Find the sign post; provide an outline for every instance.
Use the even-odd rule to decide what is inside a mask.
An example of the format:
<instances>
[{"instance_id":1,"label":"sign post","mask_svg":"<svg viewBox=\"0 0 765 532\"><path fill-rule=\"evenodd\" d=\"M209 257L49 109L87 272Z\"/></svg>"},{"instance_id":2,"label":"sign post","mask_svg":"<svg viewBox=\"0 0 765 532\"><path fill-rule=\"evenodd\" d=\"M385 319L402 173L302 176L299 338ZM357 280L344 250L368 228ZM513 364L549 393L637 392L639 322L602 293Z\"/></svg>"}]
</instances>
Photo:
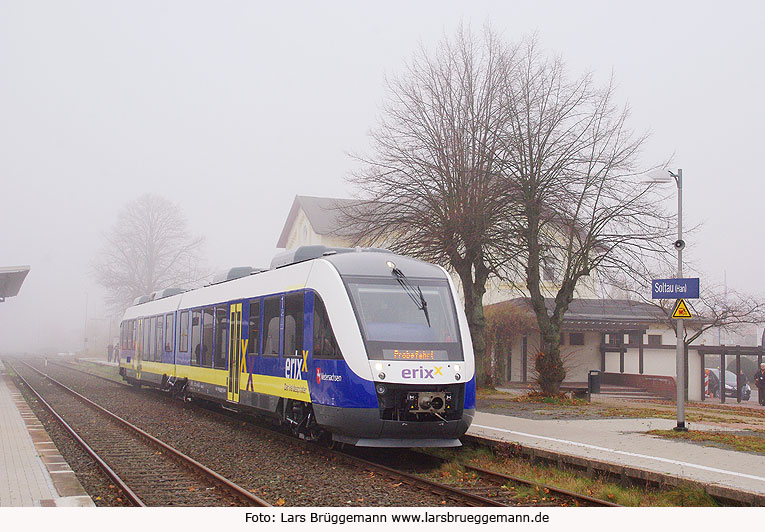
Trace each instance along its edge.
<instances>
[{"instance_id":1,"label":"sign post","mask_svg":"<svg viewBox=\"0 0 765 532\"><path fill-rule=\"evenodd\" d=\"M683 320L693 318L685 299L696 299L700 297L700 278L682 278L681 260L682 246L677 246L679 255L678 268L678 278L668 279L652 279L652 299L677 299L671 317L677 321L677 350L676 354L677 402L678 418L675 430L686 431L685 420L685 333ZM679 238L678 242L683 242Z\"/></svg>"}]
</instances>

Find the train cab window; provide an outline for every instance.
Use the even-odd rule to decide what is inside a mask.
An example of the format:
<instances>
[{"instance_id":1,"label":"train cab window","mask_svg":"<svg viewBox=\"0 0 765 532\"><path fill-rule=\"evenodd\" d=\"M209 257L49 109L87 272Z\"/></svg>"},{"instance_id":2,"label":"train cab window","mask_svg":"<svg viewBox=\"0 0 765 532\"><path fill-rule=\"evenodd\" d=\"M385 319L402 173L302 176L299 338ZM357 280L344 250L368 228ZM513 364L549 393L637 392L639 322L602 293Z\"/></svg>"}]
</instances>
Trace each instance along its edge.
<instances>
[{"instance_id":1,"label":"train cab window","mask_svg":"<svg viewBox=\"0 0 765 532\"><path fill-rule=\"evenodd\" d=\"M227 351L227 344L226 342L228 330L228 308L225 306L215 308L215 355L213 361L213 367L219 369L226 369Z\"/></svg>"},{"instance_id":2,"label":"train cab window","mask_svg":"<svg viewBox=\"0 0 765 532\"><path fill-rule=\"evenodd\" d=\"M279 356L279 335L281 307L281 295L264 299L263 309L264 319L264 329L263 352L264 356Z\"/></svg>"},{"instance_id":3,"label":"train cab window","mask_svg":"<svg viewBox=\"0 0 765 532\"><path fill-rule=\"evenodd\" d=\"M285 295L285 302L284 346L284 356L289 357L301 357L303 348L303 326L304 304L304 292Z\"/></svg>"},{"instance_id":4,"label":"train cab window","mask_svg":"<svg viewBox=\"0 0 765 532\"><path fill-rule=\"evenodd\" d=\"M203 309L202 349L200 365L204 367L212 368L214 329L214 309L210 307Z\"/></svg>"},{"instance_id":5,"label":"train cab window","mask_svg":"<svg viewBox=\"0 0 765 532\"><path fill-rule=\"evenodd\" d=\"M158 316L156 319L156 335L155 346L156 344L155 359L156 361L160 362L162 361L163 343L164 321L164 316Z\"/></svg>"},{"instance_id":6,"label":"train cab window","mask_svg":"<svg viewBox=\"0 0 765 532\"><path fill-rule=\"evenodd\" d=\"M319 296L315 294L314 302L313 323L313 357L327 359L341 359L342 357L329 321L327 312L323 302Z\"/></svg>"},{"instance_id":7,"label":"train cab window","mask_svg":"<svg viewBox=\"0 0 765 532\"><path fill-rule=\"evenodd\" d=\"M165 352L172 352L173 348L174 314L166 314L165 319L164 347Z\"/></svg>"},{"instance_id":8,"label":"train cab window","mask_svg":"<svg viewBox=\"0 0 765 532\"><path fill-rule=\"evenodd\" d=\"M201 358L201 319L202 321L201 311L193 311L192 316L191 349L191 365L199 365Z\"/></svg>"},{"instance_id":9,"label":"train cab window","mask_svg":"<svg viewBox=\"0 0 765 532\"><path fill-rule=\"evenodd\" d=\"M180 316L180 323L179 346L179 352L184 352L184 353L188 351L188 339L189 317L189 311L183 311Z\"/></svg>"},{"instance_id":10,"label":"train cab window","mask_svg":"<svg viewBox=\"0 0 765 532\"><path fill-rule=\"evenodd\" d=\"M257 356L259 353L260 327L260 300L252 300L249 307L248 334L247 354Z\"/></svg>"}]
</instances>

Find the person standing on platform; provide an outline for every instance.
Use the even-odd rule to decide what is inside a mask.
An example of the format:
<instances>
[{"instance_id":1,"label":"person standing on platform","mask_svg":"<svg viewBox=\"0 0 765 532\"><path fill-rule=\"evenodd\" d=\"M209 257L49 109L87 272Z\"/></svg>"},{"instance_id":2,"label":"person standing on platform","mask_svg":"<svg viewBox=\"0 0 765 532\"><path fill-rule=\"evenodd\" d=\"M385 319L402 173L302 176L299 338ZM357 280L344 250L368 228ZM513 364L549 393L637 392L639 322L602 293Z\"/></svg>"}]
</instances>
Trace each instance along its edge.
<instances>
[{"instance_id":1,"label":"person standing on platform","mask_svg":"<svg viewBox=\"0 0 765 532\"><path fill-rule=\"evenodd\" d=\"M758 372L755 374L754 381L758 389L758 400L760 405L765 406L765 363L762 363Z\"/></svg>"},{"instance_id":2,"label":"person standing on platform","mask_svg":"<svg viewBox=\"0 0 765 532\"><path fill-rule=\"evenodd\" d=\"M112 344L109 344L107 349L108 351L108 362L112 362L114 347Z\"/></svg>"}]
</instances>

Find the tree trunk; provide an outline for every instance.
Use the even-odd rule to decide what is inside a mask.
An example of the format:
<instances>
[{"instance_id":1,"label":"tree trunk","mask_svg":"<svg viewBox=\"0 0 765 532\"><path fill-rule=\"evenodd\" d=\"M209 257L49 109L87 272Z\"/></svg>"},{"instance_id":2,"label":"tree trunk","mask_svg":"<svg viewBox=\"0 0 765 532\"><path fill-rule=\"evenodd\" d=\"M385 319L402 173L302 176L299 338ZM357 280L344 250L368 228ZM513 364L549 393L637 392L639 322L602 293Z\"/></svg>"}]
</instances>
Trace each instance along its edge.
<instances>
[{"instance_id":1,"label":"tree trunk","mask_svg":"<svg viewBox=\"0 0 765 532\"><path fill-rule=\"evenodd\" d=\"M560 393L560 386L566 375L560 354L560 333L554 330L540 331L541 343L541 352L536 355L535 365L538 375L538 383L541 389L544 394L556 394Z\"/></svg>"},{"instance_id":2,"label":"tree trunk","mask_svg":"<svg viewBox=\"0 0 765 532\"><path fill-rule=\"evenodd\" d=\"M457 271L462 283L466 317L471 336L475 359L476 386L493 386L493 381L491 366L486 347L485 326L485 319L483 307L483 298L486 280L485 276L477 274L474 281L471 268L467 269L461 269Z\"/></svg>"},{"instance_id":3,"label":"tree trunk","mask_svg":"<svg viewBox=\"0 0 765 532\"><path fill-rule=\"evenodd\" d=\"M541 291L540 266L541 261L539 239L539 212L534 207L528 211L529 229L527 235L529 257L527 269L527 287L529 291L532 307L535 313L540 332L541 348L535 359L535 366L538 376L538 383L543 394L559 394L560 386L566 375L560 354L560 332L562 315L560 302L556 297L556 305L552 318L548 315L544 296Z\"/></svg>"}]
</instances>

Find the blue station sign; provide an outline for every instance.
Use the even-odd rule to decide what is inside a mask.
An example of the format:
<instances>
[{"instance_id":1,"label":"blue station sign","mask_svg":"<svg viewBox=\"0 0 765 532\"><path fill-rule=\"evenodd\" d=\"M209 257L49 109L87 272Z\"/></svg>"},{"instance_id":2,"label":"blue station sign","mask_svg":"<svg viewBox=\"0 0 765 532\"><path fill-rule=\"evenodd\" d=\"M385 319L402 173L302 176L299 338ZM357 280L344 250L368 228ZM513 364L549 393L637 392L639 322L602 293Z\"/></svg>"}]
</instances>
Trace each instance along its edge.
<instances>
[{"instance_id":1,"label":"blue station sign","mask_svg":"<svg viewBox=\"0 0 765 532\"><path fill-rule=\"evenodd\" d=\"M695 299L699 298L699 278L676 278L672 279L658 279L652 280L652 299L677 299L681 298L688 299Z\"/></svg>"}]
</instances>

